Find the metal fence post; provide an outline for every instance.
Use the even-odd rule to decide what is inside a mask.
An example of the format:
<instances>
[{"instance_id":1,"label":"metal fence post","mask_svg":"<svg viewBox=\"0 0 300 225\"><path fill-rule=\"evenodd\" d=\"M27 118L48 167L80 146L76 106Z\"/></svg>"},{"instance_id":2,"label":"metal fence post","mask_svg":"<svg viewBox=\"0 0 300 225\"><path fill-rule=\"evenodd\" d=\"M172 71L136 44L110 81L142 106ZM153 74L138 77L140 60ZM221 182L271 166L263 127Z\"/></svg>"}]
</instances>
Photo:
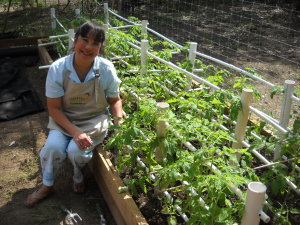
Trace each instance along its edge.
<instances>
[{"instance_id":1,"label":"metal fence post","mask_svg":"<svg viewBox=\"0 0 300 225\"><path fill-rule=\"evenodd\" d=\"M148 44L148 40L142 40L141 43L141 75L143 75L147 73L147 58Z\"/></svg>"},{"instance_id":2,"label":"metal fence post","mask_svg":"<svg viewBox=\"0 0 300 225\"><path fill-rule=\"evenodd\" d=\"M51 8L50 10L51 14L51 27L52 29L56 29L56 25L55 12L55 8Z\"/></svg>"},{"instance_id":3,"label":"metal fence post","mask_svg":"<svg viewBox=\"0 0 300 225\"><path fill-rule=\"evenodd\" d=\"M291 111L292 101L292 97L294 90L295 81L290 80L286 80L284 86L284 94L282 99L281 110L279 125L286 129L288 127ZM277 145L274 150L274 155L273 160L278 160L280 157L280 145Z\"/></svg>"},{"instance_id":4,"label":"metal fence post","mask_svg":"<svg viewBox=\"0 0 300 225\"><path fill-rule=\"evenodd\" d=\"M240 111L238 115L237 122L235 129L235 133L234 136L236 140L232 145L232 148L237 149L241 148L243 147L242 142L244 139L246 132L247 124L249 116L249 107L251 104L253 94L253 90L245 88L244 88L241 96L242 110ZM237 156L238 161L240 160L240 156L238 153Z\"/></svg>"}]
</instances>

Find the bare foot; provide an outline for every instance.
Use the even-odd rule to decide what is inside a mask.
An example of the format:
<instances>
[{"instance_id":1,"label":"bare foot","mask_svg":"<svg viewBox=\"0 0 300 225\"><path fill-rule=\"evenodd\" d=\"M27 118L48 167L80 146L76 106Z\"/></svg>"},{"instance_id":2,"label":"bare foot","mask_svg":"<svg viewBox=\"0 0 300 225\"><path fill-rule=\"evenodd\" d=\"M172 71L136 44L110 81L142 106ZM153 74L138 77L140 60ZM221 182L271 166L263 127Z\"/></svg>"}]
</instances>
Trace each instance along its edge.
<instances>
[{"instance_id":1,"label":"bare foot","mask_svg":"<svg viewBox=\"0 0 300 225\"><path fill-rule=\"evenodd\" d=\"M31 207L38 203L44 199L48 196L53 193L53 188L51 185L50 187L48 186L42 185L42 187L34 192L28 196L26 201L24 203L27 207Z\"/></svg>"},{"instance_id":2,"label":"bare foot","mask_svg":"<svg viewBox=\"0 0 300 225\"><path fill-rule=\"evenodd\" d=\"M77 193L81 194L85 192L85 185L84 181L83 181L79 183L75 183L74 181L73 189L75 193Z\"/></svg>"}]
</instances>

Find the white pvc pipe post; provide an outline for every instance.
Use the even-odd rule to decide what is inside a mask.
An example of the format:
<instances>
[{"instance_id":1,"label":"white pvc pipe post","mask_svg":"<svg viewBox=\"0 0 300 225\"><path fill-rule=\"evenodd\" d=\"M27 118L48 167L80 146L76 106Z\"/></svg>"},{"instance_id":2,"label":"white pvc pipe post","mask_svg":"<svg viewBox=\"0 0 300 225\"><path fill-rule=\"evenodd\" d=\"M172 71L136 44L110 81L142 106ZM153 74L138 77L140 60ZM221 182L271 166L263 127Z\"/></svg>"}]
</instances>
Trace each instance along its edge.
<instances>
[{"instance_id":1,"label":"white pvc pipe post","mask_svg":"<svg viewBox=\"0 0 300 225\"><path fill-rule=\"evenodd\" d=\"M108 7L108 3L104 3L104 24L107 24L108 26L109 22L109 18Z\"/></svg>"},{"instance_id":2,"label":"white pvc pipe post","mask_svg":"<svg viewBox=\"0 0 300 225\"><path fill-rule=\"evenodd\" d=\"M74 29L69 29L68 34L69 34L68 37L69 38L68 41L68 47L69 51L73 48L74 44L74 38L75 36Z\"/></svg>"},{"instance_id":3,"label":"white pvc pipe post","mask_svg":"<svg viewBox=\"0 0 300 225\"><path fill-rule=\"evenodd\" d=\"M188 54L189 61L190 61L192 65L192 69L193 69L195 64L196 53L197 49L197 43L195 42L190 42L189 55ZM187 90L191 89L192 83L192 77L190 76L187 77L188 81L188 86L187 84L186 90ZM192 72L194 70L190 71Z\"/></svg>"},{"instance_id":4,"label":"white pvc pipe post","mask_svg":"<svg viewBox=\"0 0 300 225\"><path fill-rule=\"evenodd\" d=\"M75 16L76 18L80 18L81 17L80 13L80 9L76 8L78 9L75 9Z\"/></svg>"},{"instance_id":5,"label":"white pvc pipe post","mask_svg":"<svg viewBox=\"0 0 300 225\"><path fill-rule=\"evenodd\" d=\"M292 100L292 98L294 90L295 81L290 80L286 80L284 86L284 93L282 101L280 118L279 125L286 129L287 127L288 129L289 120L291 112ZM280 157L280 145L277 145L274 150L274 156L273 160L278 160Z\"/></svg>"},{"instance_id":6,"label":"white pvc pipe post","mask_svg":"<svg viewBox=\"0 0 300 225\"><path fill-rule=\"evenodd\" d=\"M142 20L142 28L141 32L142 36L141 34L142 38L146 38L147 36L147 32L148 20Z\"/></svg>"},{"instance_id":7,"label":"white pvc pipe post","mask_svg":"<svg viewBox=\"0 0 300 225\"><path fill-rule=\"evenodd\" d=\"M242 109L239 113L238 115L237 122L235 129L235 133L234 136L236 140L232 145L232 148L237 149L239 149L243 147L243 145L242 143L244 139L246 132L247 124L249 116L249 107L251 104L253 94L253 90L245 88L244 87L241 97ZM240 156L238 153L237 155L237 159L239 162L240 158Z\"/></svg>"},{"instance_id":8,"label":"white pvc pipe post","mask_svg":"<svg viewBox=\"0 0 300 225\"><path fill-rule=\"evenodd\" d=\"M55 12L55 8L51 8L50 10L51 14L51 27L52 29L56 29L56 25Z\"/></svg>"},{"instance_id":9,"label":"white pvc pipe post","mask_svg":"<svg viewBox=\"0 0 300 225\"><path fill-rule=\"evenodd\" d=\"M158 163L162 163L165 161L166 155L165 147L163 142L161 142L158 147L156 147L154 151L155 159ZM163 119L159 119L158 123L156 127L157 136L160 137L165 137L167 132L167 125L168 127L167 121L166 121ZM157 104L158 112L157 117L158 115L158 118L163 115L166 110L169 109L169 105L168 103L160 102L158 103Z\"/></svg>"},{"instance_id":10,"label":"white pvc pipe post","mask_svg":"<svg viewBox=\"0 0 300 225\"><path fill-rule=\"evenodd\" d=\"M246 203L244 214L243 216L241 225L258 225L260 221L260 212L261 214L263 203L264 205L265 197L266 189L267 189L265 185L259 182L252 182L248 184L248 188L247 192Z\"/></svg>"},{"instance_id":11,"label":"white pvc pipe post","mask_svg":"<svg viewBox=\"0 0 300 225\"><path fill-rule=\"evenodd\" d=\"M143 75L147 73L147 58L148 44L148 40L142 40L141 43L141 75Z\"/></svg>"}]
</instances>

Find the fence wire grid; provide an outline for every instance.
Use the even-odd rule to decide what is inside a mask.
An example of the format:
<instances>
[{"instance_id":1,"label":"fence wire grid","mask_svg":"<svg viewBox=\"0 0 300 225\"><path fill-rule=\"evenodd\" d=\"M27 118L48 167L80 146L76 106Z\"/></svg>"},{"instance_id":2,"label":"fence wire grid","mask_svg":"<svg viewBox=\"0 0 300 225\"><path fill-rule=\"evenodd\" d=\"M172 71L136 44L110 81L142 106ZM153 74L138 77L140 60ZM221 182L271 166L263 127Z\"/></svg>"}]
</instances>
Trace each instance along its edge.
<instances>
[{"instance_id":1,"label":"fence wire grid","mask_svg":"<svg viewBox=\"0 0 300 225\"><path fill-rule=\"evenodd\" d=\"M296 10L296 5L279 5L274 1L267 5L267 1L219 0L189 0L191 1L173 0L161 1L140 0L138 1L125 1L120 7L115 3L118 1L108 1L110 7L116 9L123 16L132 16L149 21L149 27L153 28L166 36L181 44L191 41L198 43L198 50L215 57L243 67L253 67L254 64L275 63L289 65L295 76L299 73L300 63L300 12ZM273 74L270 70L269 74Z\"/></svg>"}]
</instances>

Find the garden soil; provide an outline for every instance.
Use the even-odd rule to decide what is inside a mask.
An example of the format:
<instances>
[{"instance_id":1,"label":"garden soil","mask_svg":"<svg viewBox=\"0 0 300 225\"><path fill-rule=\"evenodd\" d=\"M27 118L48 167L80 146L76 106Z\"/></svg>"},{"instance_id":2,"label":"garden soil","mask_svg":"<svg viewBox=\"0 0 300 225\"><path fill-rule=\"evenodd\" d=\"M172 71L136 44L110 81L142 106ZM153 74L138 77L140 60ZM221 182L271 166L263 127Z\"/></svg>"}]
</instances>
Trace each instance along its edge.
<instances>
[{"instance_id":1,"label":"garden soil","mask_svg":"<svg viewBox=\"0 0 300 225\"><path fill-rule=\"evenodd\" d=\"M45 142L48 132L47 126L48 120L48 115L45 94L45 81L48 70L39 70L38 68L41 64L38 55L36 55L37 61L32 65L26 66L22 72L26 76L37 93L45 109L46 110L36 113L27 115L8 121L0 121L0 128L0 225L48 225L67 224L65 220L67 214L60 208L64 207L73 212L78 214L84 222L78 224L100 224L100 215L96 207L102 208L105 217L108 225L115 225L115 222L108 208L93 176L88 167L84 169L85 179L87 189L85 193L80 195L73 192L72 167L68 161L65 162L55 180L55 192L50 196L37 205L32 208L28 208L24 206L24 202L29 194L33 192L42 185L42 181L39 157L39 153ZM7 16L8 16L7 30L10 32L1 33L0 38L4 38L38 36L49 35L50 20L49 15L50 9L27 9L16 11L12 10L8 15L2 10L0 10L0 21L4 21ZM24 56L25 60L33 56ZM15 29L11 32L11 28Z\"/></svg>"},{"instance_id":2,"label":"garden soil","mask_svg":"<svg viewBox=\"0 0 300 225\"><path fill-rule=\"evenodd\" d=\"M91 173L88 167L84 169L87 191L81 195L74 193L72 187L72 165L66 161L56 178L55 183L55 193L34 207L30 208L25 207L23 203L28 195L41 186L41 174L39 162L39 152L45 142L48 132L47 126L48 120L48 114L46 109L45 111L25 116L9 121L0 122L0 169L1 173L0 178L0 225L23 225L46 224L52 225L57 224L65 224L64 220L66 213L62 211L61 207L63 206L75 213L78 213L83 220L84 224L100 224L100 216L96 208L99 206L103 209L108 224L115 225L114 221ZM26 67L24 71L34 88L37 92L45 107L46 105L44 94L44 88L46 75L46 71L38 70L38 64L30 67Z\"/></svg>"}]
</instances>

